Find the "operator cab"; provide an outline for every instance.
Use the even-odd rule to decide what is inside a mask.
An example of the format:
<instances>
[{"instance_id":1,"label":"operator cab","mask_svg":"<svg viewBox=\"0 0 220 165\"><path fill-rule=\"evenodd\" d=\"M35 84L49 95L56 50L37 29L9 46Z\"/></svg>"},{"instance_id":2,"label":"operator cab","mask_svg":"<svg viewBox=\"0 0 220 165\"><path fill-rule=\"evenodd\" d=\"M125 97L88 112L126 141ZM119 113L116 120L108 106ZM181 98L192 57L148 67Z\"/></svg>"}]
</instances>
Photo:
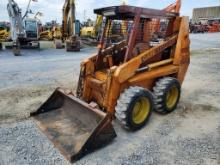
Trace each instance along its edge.
<instances>
[{"instance_id":1,"label":"operator cab","mask_svg":"<svg viewBox=\"0 0 220 165\"><path fill-rule=\"evenodd\" d=\"M36 39L37 41L38 37L38 24L37 20L28 18L24 20L24 25L26 34L26 38L31 39L31 40Z\"/></svg>"},{"instance_id":2,"label":"operator cab","mask_svg":"<svg viewBox=\"0 0 220 165\"><path fill-rule=\"evenodd\" d=\"M179 15L178 13L162 11L163 10L147 9L143 9L143 8L124 5L116 6L98 9L94 10L94 13L103 16L102 32L100 44L100 49L96 61L96 70L102 70L114 66L118 66L131 59L139 55L145 51L157 45L166 40L166 38L171 36L176 32L170 32L168 27L173 25L174 18ZM167 50L167 55L158 54L158 56L153 59L149 60L148 63L156 61L162 58L169 58L161 56L170 56L170 50Z\"/></svg>"}]
</instances>

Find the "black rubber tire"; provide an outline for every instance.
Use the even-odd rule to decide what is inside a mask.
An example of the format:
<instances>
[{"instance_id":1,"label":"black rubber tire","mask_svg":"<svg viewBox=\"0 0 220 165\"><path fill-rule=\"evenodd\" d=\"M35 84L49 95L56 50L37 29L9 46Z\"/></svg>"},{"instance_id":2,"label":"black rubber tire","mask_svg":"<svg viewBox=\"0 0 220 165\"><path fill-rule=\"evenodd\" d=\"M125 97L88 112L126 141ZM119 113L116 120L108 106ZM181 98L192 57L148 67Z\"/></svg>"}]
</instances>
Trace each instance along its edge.
<instances>
[{"instance_id":1,"label":"black rubber tire","mask_svg":"<svg viewBox=\"0 0 220 165\"><path fill-rule=\"evenodd\" d=\"M178 104L181 94L181 86L178 80L174 78L170 77L164 77L158 81L153 89L154 97L155 109L154 109L155 111L160 113L165 114L169 113L175 110ZM169 108L166 103L166 101L167 95L171 88L175 86L177 88L178 92L177 100L172 108Z\"/></svg>"},{"instance_id":2,"label":"black rubber tire","mask_svg":"<svg viewBox=\"0 0 220 165\"><path fill-rule=\"evenodd\" d=\"M142 127L146 124L150 117L153 109L154 109L153 96L153 95L150 91L140 87L131 87L127 89L122 93L117 101L117 105L115 109L115 115L118 120L124 128L135 131L136 130L140 129ZM148 114L142 123L138 124L134 123L134 122L132 118L132 114L134 106L137 100L141 98L142 97L146 97L149 101L150 105L150 109Z\"/></svg>"}]
</instances>

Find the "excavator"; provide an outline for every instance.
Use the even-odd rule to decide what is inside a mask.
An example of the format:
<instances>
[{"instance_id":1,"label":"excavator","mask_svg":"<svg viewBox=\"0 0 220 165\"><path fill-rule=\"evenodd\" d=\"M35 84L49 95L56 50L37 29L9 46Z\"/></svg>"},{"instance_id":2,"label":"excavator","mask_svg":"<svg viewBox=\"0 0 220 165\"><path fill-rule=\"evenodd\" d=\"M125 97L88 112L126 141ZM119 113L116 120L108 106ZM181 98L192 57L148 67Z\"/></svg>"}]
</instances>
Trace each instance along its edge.
<instances>
[{"instance_id":1,"label":"excavator","mask_svg":"<svg viewBox=\"0 0 220 165\"><path fill-rule=\"evenodd\" d=\"M69 161L73 162L93 151L108 144L116 137L116 133L112 125L112 121L116 120L121 124L123 128L133 131L140 129L145 126L149 120L153 110L161 114L169 114L175 110L180 99L181 93L181 87L188 69L190 61L189 17L184 16L180 16L179 12L160 10L124 5L100 8L93 10L95 14L103 16L103 23L100 44L98 51L90 57L82 61L80 71L77 89L75 92L70 90L58 88L55 91L41 107L30 114L40 129L54 144L59 150ZM110 45L106 43L112 38L109 31L110 24L119 20L124 21L128 23L128 29L124 40L118 42ZM151 26L158 22L154 20L159 20L159 28L155 29L158 26ZM159 33L161 35L154 35Z\"/></svg>"},{"instance_id":2,"label":"excavator","mask_svg":"<svg viewBox=\"0 0 220 165\"><path fill-rule=\"evenodd\" d=\"M62 35L61 39L55 39L55 47L58 49L62 48L62 42L65 42L65 45L66 51L80 51L81 47L81 44L79 36L80 30L80 22L76 20L75 15L75 0L65 0L65 2L63 8L63 12L62 31Z\"/></svg>"},{"instance_id":3,"label":"excavator","mask_svg":"<svg viewBox=\"0 0 220 165\"><path fill-rule=\"evenodd\" d=\"M40 46L40 44L38 40L38 23L36 19L28 18L27 15L30 11L29 12L29 8L31 1L32 0L29 0L27 10L24 15L25 16L22 16L22 12L17 3L13 0L8 0L7 11L8 9L8 14L10 19L11 27L11 35L13 42L13 52L15 56L17 56L21 55L20 53L20 49L21 47L30 48L39 48Z\"/></svg>"}]
</instances>

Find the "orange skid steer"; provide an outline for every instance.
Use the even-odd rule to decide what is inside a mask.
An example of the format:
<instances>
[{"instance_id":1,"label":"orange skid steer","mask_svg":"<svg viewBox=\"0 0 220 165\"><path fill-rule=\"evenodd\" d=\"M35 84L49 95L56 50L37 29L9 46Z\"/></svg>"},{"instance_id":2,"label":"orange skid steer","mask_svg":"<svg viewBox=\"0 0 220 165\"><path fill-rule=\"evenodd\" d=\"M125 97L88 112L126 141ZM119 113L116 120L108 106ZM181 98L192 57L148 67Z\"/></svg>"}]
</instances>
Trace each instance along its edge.
<instances>
[{"instance_id":1,"label":"orange skid steer","mask_svg":"<svg viewBox=\"0 0 220 165\"><path fill-rule=\"evenodd\" d=\"M99 51L94 55L82 62L76 94L64 91L58 88L44 104L35 112L31 114L39 127L48 137L66 158L72 162L79 159L87 153L109 143L116 135L111 122L116 118L125 129L136 130L144 126L147 122L153 110L160 113L167 114L175 110L180 98L181 88L190 61L189 44L189 23L187 17L180 17L179 13L166 11L122 5L118 6L108 7L94 10L95 13L103 16L102 36L99 47ZM113 42L111 35L118 29L114 29L118 27L110 28L112 23L120 25L121 21L126 22L125 30L122 30L121 41ZM159 28L155 29L155 22Z\"/></svg>"}]
</instances>

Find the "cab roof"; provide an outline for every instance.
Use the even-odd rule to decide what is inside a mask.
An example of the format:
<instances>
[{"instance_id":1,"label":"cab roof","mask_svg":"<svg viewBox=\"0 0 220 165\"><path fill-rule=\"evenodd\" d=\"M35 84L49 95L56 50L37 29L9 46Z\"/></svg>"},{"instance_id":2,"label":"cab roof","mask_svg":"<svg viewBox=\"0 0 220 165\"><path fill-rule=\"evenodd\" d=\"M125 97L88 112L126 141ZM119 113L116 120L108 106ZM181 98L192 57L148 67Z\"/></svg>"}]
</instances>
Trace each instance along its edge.
<instances>
[{"instance_id":1,"label":"cab roof","mask_svg":"<svg viewBox=\"0 0 220 165\"><path fill-rule=\"evenodd\" d=\"M138 15L136 14L140 13L141 18L150 18L148 19L155 18L172 18L180 15L178 14L180 13L169 12L163 11L165 10L161 10L146 8L136 7L134 6L122 5L120 6L113 6L102 8L96 9L95 8L94 13L100 15L107 17L111 19L134 19L135 15Z\"/></svg>"}]
</instances>

